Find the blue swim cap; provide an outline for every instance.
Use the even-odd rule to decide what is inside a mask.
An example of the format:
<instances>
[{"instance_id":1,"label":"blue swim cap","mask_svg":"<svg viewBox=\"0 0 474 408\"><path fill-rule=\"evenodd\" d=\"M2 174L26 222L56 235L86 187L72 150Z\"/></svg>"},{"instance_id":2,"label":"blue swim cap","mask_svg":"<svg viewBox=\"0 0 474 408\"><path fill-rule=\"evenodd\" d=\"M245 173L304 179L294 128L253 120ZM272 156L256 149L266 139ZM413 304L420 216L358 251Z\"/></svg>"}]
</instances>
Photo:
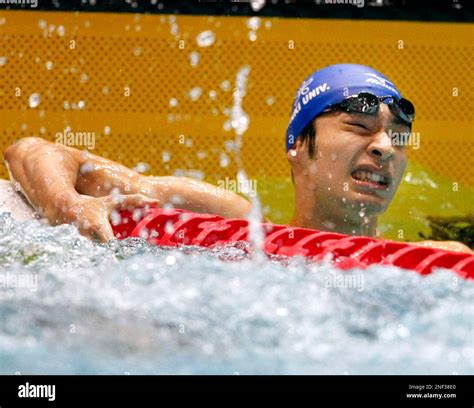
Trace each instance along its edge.
<instances>
[{"instance_id":1,"label":"blue swim cap","mask_svg":"<svg viewBox=\"0 0 474 408\"><path fill-rule=\"evenodd\" d=\"M286 152L291 148L302 131L313 119L329 107L342 102L347 97L363 92L370 92L380 97L385 96L390 96L401 98L401 94L392 82L381 73L367 66L355 64L337 64L326 67L315 72L302 83L296 95L289 124L286 135Z\"/></svg>"}]
</instances>

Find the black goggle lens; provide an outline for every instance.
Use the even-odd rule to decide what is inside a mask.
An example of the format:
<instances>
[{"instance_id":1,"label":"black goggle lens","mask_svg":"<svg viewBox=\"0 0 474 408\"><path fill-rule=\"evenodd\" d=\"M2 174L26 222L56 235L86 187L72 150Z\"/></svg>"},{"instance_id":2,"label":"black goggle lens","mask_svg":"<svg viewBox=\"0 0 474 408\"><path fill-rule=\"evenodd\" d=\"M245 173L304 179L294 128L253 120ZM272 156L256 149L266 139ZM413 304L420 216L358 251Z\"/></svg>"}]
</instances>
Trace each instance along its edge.
<instances>
[{"instance_id":1,"label":"black goggle lens","mask_svg":"<svg viewBox=\"0 0 474 408\"><path fill-rule=\"evenodd\" d=\"M398 99L392 96L382 97L378 97L372 93L362 92L357 95L346 98L342 103L337 106L349 112L369 114L374 114L378 112L380 103L381 102L387 103L391 112L410 124L414 121L415 108L411 102L404 98Z\"/></svg>"}]
</instances>

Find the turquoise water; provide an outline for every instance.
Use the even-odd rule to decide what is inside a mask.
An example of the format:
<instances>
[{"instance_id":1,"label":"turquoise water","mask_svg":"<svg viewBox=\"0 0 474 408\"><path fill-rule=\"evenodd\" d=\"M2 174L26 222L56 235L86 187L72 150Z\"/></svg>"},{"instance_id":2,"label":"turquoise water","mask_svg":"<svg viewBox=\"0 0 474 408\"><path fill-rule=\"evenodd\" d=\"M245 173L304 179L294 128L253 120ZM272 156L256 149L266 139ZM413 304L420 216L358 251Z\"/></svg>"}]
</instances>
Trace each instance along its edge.
<instances>
[{"instance_id":1,"label":"turquoise water","mask_svg":"<svg viewBox=\"0 0 474 408\"><path fill-rule=\"evenodd\" d=\"M195 373L222 374L412 374L474 374L474 282L460 279L451 271L440 270L427 277L393 267L373 267L365 271L355 270L344 273L327 264L308 264L303 259L259 261L246 256L242 248L232 247L211 251L188 248L173 250L153 247L140 240L94 244L81 237L72 226L49 227L37 221L15 222L6 213L0 216L0 276L10 284L0 288L0 374L127 374L162 373L185 374Z\"/></svg>"}]
</instances>

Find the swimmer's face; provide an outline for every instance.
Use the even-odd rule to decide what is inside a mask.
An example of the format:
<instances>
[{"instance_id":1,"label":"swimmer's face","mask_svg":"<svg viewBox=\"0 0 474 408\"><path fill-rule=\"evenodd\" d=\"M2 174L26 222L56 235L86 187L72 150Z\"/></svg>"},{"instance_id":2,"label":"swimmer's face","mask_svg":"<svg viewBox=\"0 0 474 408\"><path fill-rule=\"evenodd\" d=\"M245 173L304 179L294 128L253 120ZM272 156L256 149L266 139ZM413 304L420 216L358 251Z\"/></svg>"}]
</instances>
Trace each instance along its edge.
<instances>
[{"instance_id":1,"label":"swimmer's face","mask_svg":"<svg viewBox=\"0 0 474 408\"><path fill-rule=\"evenodd\" d=\"M384 212L390 203L400 183L407 164L407 146L399 143L392 144L391 132L409 132L409 127L399 122L385 104L381 104L379 113L375 115L351 114L344 112L330 112L319 116L313 123L316 129L315 158L310 160L307 150L307 146L298 140L294 147L294 151L289 151L287 156L292 166L297 194L309 194L322 209L345 220L360 221L360 217L370 217Z\"/></svg>"}]
</instances>

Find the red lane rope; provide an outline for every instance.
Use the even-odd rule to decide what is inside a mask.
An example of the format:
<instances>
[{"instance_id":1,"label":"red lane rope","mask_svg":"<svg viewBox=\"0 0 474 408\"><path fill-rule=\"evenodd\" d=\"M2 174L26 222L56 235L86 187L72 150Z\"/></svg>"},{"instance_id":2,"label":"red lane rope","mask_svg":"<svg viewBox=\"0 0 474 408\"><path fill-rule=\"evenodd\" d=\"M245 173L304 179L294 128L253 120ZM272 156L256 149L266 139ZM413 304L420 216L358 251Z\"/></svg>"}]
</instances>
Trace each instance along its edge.
<instances>
[{"instance_id":1,"label":"red lane rope","mask_svg":"<svg viewBox=\"0 0 474 408\"><path fill-rule=\"evenodd\" d=\"M474 279L474 255L412 245L404 243L358 236L350 236L342 234L274 224L262 224L265 233L264 250L269 254L292 256L300 255L315 260L320 260L330 255L334 264L343 269L358 267L364 268L376 264L394 265L406 269L410 269L424 275L430 273L434 267L450 268L465 279ZM127 211L120 212L120 223L112 226L116 238L139 237L147 239L152 244L163 246L193 245L205 247L218 246L239 241L248 241L249 225L248 220L238 219L228 219L215 215L196 213L178 209L167 210L156 208L146 209L138 209L133 212Z\"/></svg>"}]
</instances>

